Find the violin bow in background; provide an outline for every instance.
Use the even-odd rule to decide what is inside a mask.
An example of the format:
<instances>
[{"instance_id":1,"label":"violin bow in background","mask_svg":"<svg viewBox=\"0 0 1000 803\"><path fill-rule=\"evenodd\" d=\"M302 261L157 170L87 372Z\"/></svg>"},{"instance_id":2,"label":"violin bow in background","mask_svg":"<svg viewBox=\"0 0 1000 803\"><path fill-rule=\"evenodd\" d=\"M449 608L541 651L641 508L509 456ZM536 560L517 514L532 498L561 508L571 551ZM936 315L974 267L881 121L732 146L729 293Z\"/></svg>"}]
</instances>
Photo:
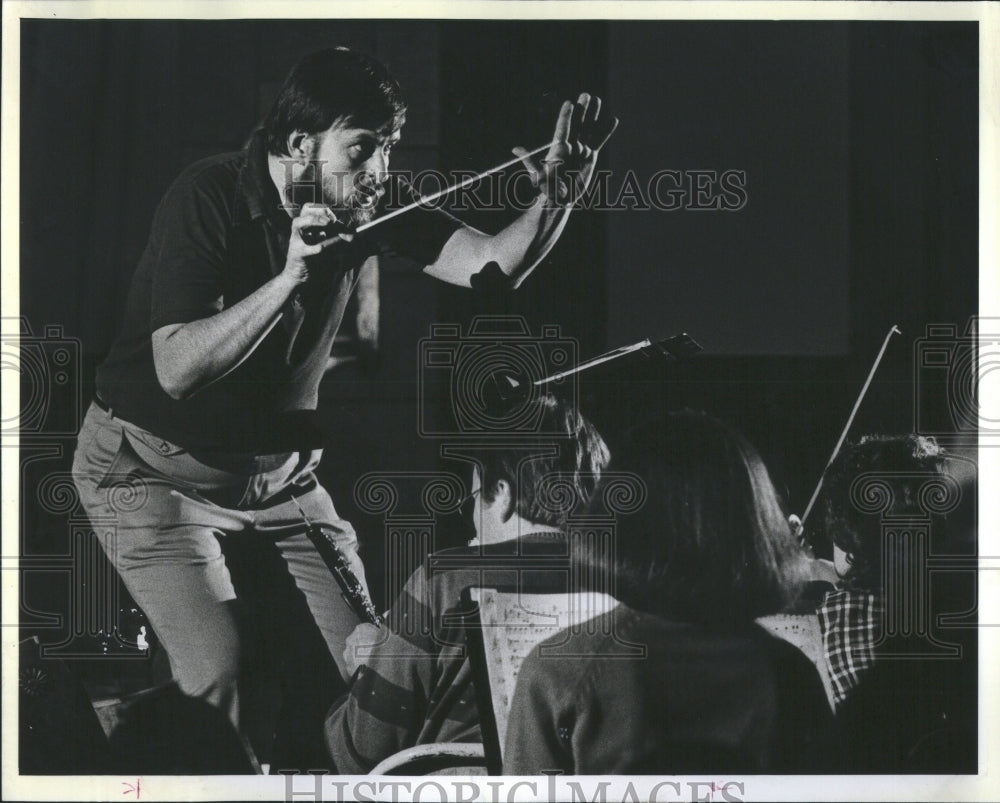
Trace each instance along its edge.
<instances>
[{"instance_id":1,"label":"violin bow in background","mask_svg":"<svg viewBox=\"0 0 1000 803\"><path fill-rule=\"evenodd\" d=\"M665 339L654 341L648 338L633 344L614 349L599 356L583 362L572 368L535 381L533 385L540 386L586 370L635 352L640 352L647 356L661 356L669 360L680 360L693 356L702 350L701 346L685 332Z\"/></svg>"},{"instance_id":2,"label":"violin bow in background","mask_svg":"<svg viewBox=\"0 0 1000 803\"><path fill-rule=\"evenodd\" d=\"M872 366L870 371L830 457L824 469L802 516L800 520L799 527L804 531L805 524L818 497L823 485L824 480L846 438L855 417L891 339L894 334L902 334L897 326L893 325L886 336Z\"/></svg>"},{"instance_id":3,"label":"violin bow in background","mask_svg":"<svg viewBox=\"0 0 1000 803\"><path fill-rule=\"evenodd\" d=\"M636 343L616 348L603 354L580 363L568 369L540 379L534 380L529 384L519 381L508 373L496 372L491 375L489 389L493 395L493 402L506 403L527 399L531 392L531 386L541 387L634 353L639 353L648 358L676 361L688 359L702 351L702 346L686 333L681 333L658 341L648 338Z\"/></svg>"}]
</instances>

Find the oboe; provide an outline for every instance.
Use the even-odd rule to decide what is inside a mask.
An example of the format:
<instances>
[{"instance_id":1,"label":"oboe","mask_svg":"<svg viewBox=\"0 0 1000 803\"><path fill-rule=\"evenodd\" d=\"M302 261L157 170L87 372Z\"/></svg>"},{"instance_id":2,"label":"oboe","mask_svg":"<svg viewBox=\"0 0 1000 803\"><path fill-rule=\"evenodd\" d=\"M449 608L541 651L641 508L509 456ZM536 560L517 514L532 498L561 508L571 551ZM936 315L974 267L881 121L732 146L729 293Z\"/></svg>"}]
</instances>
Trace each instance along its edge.
<instances>
[{"instance_id":1,"label":"oboe","mask_svg":"<svg viewBox=\"0 0 1000 803\"><path fill-rule=\"evenodd\" d=\"M355 574L346 556L329 530L321 525L313 524L295 498L296 504L307 526L307 533L327 565L341 589L342 595L349 606L362 620L381 628L385 619L379 613L371 599L366 587Z\"/></svg>"}]
</instances>

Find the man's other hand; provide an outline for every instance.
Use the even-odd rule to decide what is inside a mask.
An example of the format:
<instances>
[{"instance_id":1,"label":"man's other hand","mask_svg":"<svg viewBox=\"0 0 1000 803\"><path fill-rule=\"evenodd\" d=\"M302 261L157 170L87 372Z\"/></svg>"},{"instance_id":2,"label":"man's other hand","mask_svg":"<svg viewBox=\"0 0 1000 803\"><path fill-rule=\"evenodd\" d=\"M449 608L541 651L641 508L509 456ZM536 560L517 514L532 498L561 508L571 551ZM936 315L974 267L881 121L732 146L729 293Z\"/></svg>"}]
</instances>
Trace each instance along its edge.
<instances>
[{"instance_id":1,"label":"man's other hand","mask_svg":"<svg viewBox=\"0 0 1000 803\"><path fill-rule=\"evenodd\" d=\"M305 203L298 216L293 219L291 234L284 272L296 285L307 281L309 274L309 260L322 252L337 242L354 240L354 233L339 224L335 215L327 206L315 203ZM309 244L303 240L302 229L324 227L331 229L331 236L314 244Z\"/></svg>"}]
</instances>

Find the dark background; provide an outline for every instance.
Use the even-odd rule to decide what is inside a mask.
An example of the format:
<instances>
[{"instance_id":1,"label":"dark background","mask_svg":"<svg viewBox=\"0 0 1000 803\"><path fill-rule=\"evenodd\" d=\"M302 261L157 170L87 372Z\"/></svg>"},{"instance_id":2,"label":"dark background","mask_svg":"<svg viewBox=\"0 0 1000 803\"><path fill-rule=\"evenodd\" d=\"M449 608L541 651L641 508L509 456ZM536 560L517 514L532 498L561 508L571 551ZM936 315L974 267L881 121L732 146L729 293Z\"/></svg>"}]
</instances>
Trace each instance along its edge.
<instances>
[{"instance_id":1,"label":"dark background","mask_svg":"<svg viewBox=\"0 0 1000 803\"><path fill-rule=\"evenodd\" d=\"M581 389L589 412L613 438L623 424L674 405L700 406L736 422L762 450L793 510L802 510L890 325L901 326L852 431L908 431L913 427L915 386L947 429L945 387L923 381L914 367L914 345L932 322L963 326L977 308L978 100L977 26L973 23L293 21L21 21L21 310L37 339L67 338L79 344L80 363L66 392L53 385L47 417L25 442L22 475L22 555L45 557L69 554L67 513L39 502L33 488L71 463L73 422L89 397L94 366L110 347L127 288L160 196L183 167L200 156L241 148L298 56L333 43L360 48L384 60L402 84L411 108L394 169L480 170L506 159L513 145L535 146L549 138L559 102L584 90L599 94L622 123L602 158L616 188L630 169L642 178L664 169L746 169L748 205L738 212L581 211L574 214L558 246L508 305L533 327L557 323L585 357L634 340L686 330L707 348L704 357L678 368L638 364L588 377ZM320 473L340 510L359 530L376 599L392 599L395 588L383 578L383 521L358 510L351 489L365 471L435 469L440 441L421 437L417 429L417 343L434 321L466 322L478 308L471 294L436 283L405 262L388 260L382 266L381 364L373 375L350 368L327 377L321 408L330 443ZM47 612L65 611L66 584L42 578L25 581L26 625L50 640L62 631L40 627ZM465 217L485 230L500 228L509 215L488 213ZM443 523L439 546L457 538L455 524Z\"/></svg>"}]
</instances>

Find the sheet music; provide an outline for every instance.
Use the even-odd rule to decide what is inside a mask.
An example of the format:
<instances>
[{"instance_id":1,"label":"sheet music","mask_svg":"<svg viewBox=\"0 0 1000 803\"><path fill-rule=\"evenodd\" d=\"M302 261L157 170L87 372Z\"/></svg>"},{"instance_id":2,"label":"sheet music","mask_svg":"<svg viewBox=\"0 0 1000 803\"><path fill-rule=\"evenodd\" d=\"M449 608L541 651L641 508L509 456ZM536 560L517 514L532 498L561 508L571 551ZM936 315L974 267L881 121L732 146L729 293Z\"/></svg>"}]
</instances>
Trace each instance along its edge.
<instances>
[{"instance_id":1,"label":"sheet music","mask_svg":"<svg viewBox=\"0 0 1000 803\"><path fill-rule=\"evenodd\" d=\"M530 652L537 644L567 628L579 626L613 609L618 603L613 597L602 593L584 592L569 594L525 594L503 593L487 589L472 589L472 598L478 601L495 718L502 751L506 732L508 716L521 664Z\"/></svg>"},{"instance_id":2,"label":"sheet music","mask_svg":"<svg viewBox=\"0 0 1000 803\"><path fill-rule=\"evenodd\" d=\"M828 670L819 621L816 614L777 614L756 619L756 623L773 635L790 643L801 651L816 666L832 709L834 704L834 696Z\"/></svg>"}]
</instances>

